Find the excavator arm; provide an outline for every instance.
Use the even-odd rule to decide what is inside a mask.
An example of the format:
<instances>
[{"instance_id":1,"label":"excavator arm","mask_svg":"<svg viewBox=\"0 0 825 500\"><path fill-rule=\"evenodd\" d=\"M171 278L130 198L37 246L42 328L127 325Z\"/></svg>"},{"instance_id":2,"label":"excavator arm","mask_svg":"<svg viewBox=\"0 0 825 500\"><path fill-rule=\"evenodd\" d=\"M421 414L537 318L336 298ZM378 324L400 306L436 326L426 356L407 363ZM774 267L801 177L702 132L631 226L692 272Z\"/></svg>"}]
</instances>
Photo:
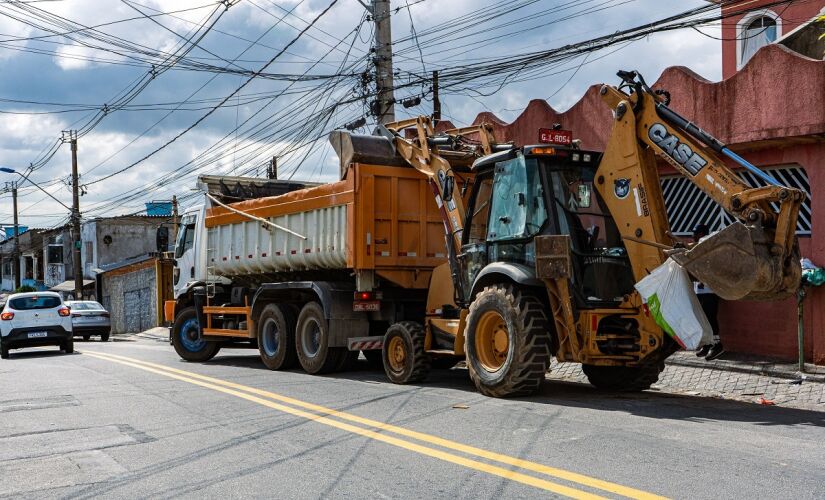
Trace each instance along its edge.
<instances>
[{"instance_id":1,"label":"excavator arm","mask_svg":"<svg viewBox=\"0 0 825 500\"><path fill-rule=\"evenodd\" d=\"M613 214L626 245L636 279L640 279L670 256L722 297L728 299L772 300L791 296L798 288L801 270L795 232L798 213L805 196L802 191L782 185L772 177L729 150L725 145L668 107L669 95L665 92L651 90L637 72L619 72L623 82L618 88L606 85L601 88L602 98L613 112L614 124L602 161L596 175L597 188ZM690 248L664 249L675 242L670 235L655 156L660 157L688 179L736 219L735 223ZM765 187L750 187L722 161L721 154L766 182Z\"/></svg>"}]
</instances>

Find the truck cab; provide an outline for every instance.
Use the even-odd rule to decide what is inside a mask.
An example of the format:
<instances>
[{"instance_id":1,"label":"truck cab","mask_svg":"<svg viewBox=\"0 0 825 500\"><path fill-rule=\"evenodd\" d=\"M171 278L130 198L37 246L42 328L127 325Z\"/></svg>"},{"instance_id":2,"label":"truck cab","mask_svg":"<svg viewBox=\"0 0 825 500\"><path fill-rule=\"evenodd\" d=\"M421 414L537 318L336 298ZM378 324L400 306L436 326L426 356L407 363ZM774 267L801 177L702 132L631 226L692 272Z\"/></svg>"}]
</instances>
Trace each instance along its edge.
<instances>
[{"instance_id":1,"label":"truck cab","mask_svg":"<svg viewBox=\"0 0 825 500\"><path fill-rule=\"evenodd\" d=\"M175 246L175 265L173 276L174 298L178 300L189 292L193 286L206 280L206 239L203 221L204 217L204 205L197 205L185 211L182 216Z\"/></svg>"}]
</instances>

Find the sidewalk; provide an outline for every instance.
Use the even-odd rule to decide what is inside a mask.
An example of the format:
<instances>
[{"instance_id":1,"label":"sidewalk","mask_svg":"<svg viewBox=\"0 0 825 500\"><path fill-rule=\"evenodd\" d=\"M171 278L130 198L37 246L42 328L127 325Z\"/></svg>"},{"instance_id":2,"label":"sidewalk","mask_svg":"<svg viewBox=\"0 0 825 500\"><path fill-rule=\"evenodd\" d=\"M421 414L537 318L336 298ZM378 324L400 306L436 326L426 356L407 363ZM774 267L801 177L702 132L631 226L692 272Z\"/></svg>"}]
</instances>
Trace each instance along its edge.
<instances>
[{"instance_id":1,"label":"sidewalk","mask_svg":"<svg viewBox=\"0 0 825 500\"><path fill-rule=\"evenodd\" d=\"M650 389L689 395L697 395L757 403L762 399L772 402L777 406L825 411L825 367L806 366L806 373L800 375L797 364L755 358L729 353L714 361L707 361L702 358L697 358L693 352L680 351L674 354L667 360L665 369L661 374L658 382ZM577 363L553 363L548 378L588 382Z\"/></svg>"}]
</instances>

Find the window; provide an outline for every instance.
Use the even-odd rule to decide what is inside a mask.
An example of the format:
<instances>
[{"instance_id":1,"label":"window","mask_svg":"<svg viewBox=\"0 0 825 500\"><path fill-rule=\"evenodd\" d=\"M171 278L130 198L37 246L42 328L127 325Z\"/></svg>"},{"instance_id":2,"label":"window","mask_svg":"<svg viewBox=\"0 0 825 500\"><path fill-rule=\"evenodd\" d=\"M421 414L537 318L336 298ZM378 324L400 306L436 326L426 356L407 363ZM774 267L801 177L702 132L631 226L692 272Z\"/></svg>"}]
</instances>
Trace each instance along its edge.
<instances>
[{"instance_id":1,"label":"window","mask_svg":"<svg viewBox=\"0 0 825 500\"><path fill-rule=\"evenodd\" d=\"M184 216L180 227L175 249L175 258L181 258L185 252L193 247L195 230L196 216Z\"/></svg>"},{"instance_id":2,"label":"window","mask_svg":"<svg viewBox=\"0 0 825 500\"><path fill-rule=\"evenodd\" d=\"M769 12L764 12L755 16L745 18L740 22L737 37L739 45L738 56L738 68L744 66L755 53L761 48L777 40L779 33L778 17Z\"/></svg>"},{"instance_id":3,"label":"window","mask_svg":"<svg viewBox=\"0 0 825 500\"><path fill-rule=\"evenodd\" d=\"M60 298L56 296L46 295L48 296L31 296L14 298L9 301L10 308L16 310L21 311L25 310L48 309L58 307L62 302Z\"/></svg>"},{"instance_id":4,"label":"window","mask_svg":"<svg viewBox=\"0 0 825 500\"><path fill-rule=\"evenodd\" d=\"M516 158L496 164L488 237L489 241L524 238L538 233L547 218L547 214L543 196L540 177L535 159L525 160L522 155Z\"/></svg>"},{"instance_id":5,"label":"window","mask_svg":"<svg viewBox=\"0 0 825 500\"><path fill-rule=\"evenodd\" d=\"M87 265L93 264L94 262L93 249L93 242L89 241L85 243L86 249L86 257L85 261Z\"/></svg>"},{"instance_id":6,"label":"window","mask_svg":"<svg viewBox=\"0 0 825 500\"><path fill-rule=\"evenodd\" d=\"M488 177L480 180L478 189L472 208L472 214L467 243L472 244L486 241L488 221L490 208L490 200L492 192L492 178Z\"/></svg>"},{"instance_id":7,"label":"window","mask_svg":"<svg viewBox=\"0 0 825 500\"><path fill-rule=\"evenodd\" d=\"M665 204L672 232L677 235L690 236L696 224L707 224L711 231L717 231L733 222L733 218L689 180L681 176L662 177L662 185ZM805 171L800 165L764 168L764 171L786 186L798 188L806 193L806 199L800 209L796 234L801 235L811 235L811 195L808 177ZM748 171L738 171L738 175L748 184L755 187L764 186L764 182Z\"/></svg>"},{"instance_id":8,"label":"window","mask_svg":"<svg viewBox=\"0 0 825 500\"><path fill-rule=\"evenodd\" d=\"M47 264L63 264L63 244L49 244L48 247Z\"/></svg>"}]
</instances>

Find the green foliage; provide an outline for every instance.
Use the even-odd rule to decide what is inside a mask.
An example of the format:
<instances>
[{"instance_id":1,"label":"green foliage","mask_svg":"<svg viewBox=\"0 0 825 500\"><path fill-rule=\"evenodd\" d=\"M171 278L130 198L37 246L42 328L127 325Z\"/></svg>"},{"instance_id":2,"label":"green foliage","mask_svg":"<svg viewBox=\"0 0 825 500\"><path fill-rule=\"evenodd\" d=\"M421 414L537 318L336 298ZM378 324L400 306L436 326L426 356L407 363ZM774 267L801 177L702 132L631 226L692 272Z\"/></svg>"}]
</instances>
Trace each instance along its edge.
<instances>
[{"instance_id":1,"label":"green foliage","mask_svg":"<svg viewBox=\"0 0 825 500\"><path fill-rule=\"evenodd\" d=\"M37 290L36 288L28 285L24 285L19 287L13 292L15 293L36 292Z\"/></svg>"}]
</instances>

